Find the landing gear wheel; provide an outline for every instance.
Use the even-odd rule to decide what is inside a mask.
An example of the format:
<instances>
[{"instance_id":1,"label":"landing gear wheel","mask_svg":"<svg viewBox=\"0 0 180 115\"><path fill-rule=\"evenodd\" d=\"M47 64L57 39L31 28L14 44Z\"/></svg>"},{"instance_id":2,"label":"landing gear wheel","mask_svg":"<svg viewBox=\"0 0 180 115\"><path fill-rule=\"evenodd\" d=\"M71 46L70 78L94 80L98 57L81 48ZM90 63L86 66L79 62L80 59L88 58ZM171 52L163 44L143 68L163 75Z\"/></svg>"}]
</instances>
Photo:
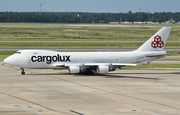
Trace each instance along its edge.
<instances>
[{"instance_id":1,"label":"landing gear wheel","mask_svg":"<svg viewBox=\"0 0 180 115\"><path fill-rule=\"evenodd\" d=\"M24 68L19 68L22 70L21 74L24 75L25 75Z\"/></svg>"},{"instance_id":2,"label":"landing gear wheel","mask_svg":"<svg viewBox=\"0 0 180 115\"><path fill-rule=\"evenodd\" d=\"M88 74L93 75L94 73L92 70L88 72Z\"/></svg>"},{"instance_id":3,"label":"landing gear wheel","mask_svg":"<svg viewBox=\"0 0 180 115\"><path fill-rule=\"evenodd\" d=\"M21 72L22 75L25 75L25 72Z\"/></svg>"}]
</instances>

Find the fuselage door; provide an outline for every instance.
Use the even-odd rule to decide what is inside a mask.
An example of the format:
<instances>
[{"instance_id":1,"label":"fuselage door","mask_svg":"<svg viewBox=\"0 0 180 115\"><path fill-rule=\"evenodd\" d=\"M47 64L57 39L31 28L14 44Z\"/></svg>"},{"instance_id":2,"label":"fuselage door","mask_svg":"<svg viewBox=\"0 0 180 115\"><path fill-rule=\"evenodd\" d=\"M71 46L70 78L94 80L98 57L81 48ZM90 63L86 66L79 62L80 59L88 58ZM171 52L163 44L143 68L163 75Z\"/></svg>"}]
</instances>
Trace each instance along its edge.
<instances>
[{"instance_id":1,"label":"fuselage door","mask_svg":"<svg viewBox=\"0 0 180 115\"><path fill-rule=\"evenodd\" d=\"M30 66L31 66L32 60L31 62L31 57L28 57L27 61L27 65Z\"/></svg>"}]
</instances>

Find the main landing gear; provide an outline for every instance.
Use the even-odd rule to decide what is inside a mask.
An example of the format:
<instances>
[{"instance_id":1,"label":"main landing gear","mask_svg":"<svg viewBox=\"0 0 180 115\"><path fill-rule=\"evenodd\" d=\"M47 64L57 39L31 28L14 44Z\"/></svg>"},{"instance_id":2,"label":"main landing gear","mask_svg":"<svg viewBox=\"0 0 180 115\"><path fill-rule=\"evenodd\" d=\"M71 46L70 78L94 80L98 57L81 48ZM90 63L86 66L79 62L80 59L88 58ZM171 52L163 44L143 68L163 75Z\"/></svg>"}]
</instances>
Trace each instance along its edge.
<instances>
[{"instance_id":1,"label":"main landing gear","mask_svg":"<svg viewBox=\"0 0 180 115\"><path fill-rule=\"evenodd\" d=\"M21 74L24 75L25 75L24 68L19 68L22 70Z\"/></svg>"}]
</instances>

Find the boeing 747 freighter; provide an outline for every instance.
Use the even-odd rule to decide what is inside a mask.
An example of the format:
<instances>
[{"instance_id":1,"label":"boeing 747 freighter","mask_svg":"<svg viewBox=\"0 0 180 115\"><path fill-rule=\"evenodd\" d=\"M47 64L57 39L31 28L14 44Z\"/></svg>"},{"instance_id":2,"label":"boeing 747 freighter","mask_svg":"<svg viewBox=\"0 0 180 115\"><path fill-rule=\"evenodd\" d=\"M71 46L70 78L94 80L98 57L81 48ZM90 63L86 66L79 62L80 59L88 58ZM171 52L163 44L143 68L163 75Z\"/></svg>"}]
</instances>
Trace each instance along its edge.
<instances>
[{"instance_id":1,"label":"boeing 747 freighter","mask_svg":"<svg viewBox=\"0 0 180 115\"><path fill-rule=\"evenodd\" d=\"M114 71L118 68L120 68L124 66L135 66L140 63L145 62L151 61L155 59L161 58L167 55L167 52L163 50L171 30L171 27L163 27L148 40L140 47L137 50L129 52L62 52L43 50L20 50L18 51L14 54L8 57L4 60L4 63L21 68L22 72L21 73L23 76L25 73L24 69L26 68L35 69L68 69L69 74L70 73L84 73L82 72L93 73L95 72L100 73L107 73L110 71Z\"/></svg>"}]
</instances>

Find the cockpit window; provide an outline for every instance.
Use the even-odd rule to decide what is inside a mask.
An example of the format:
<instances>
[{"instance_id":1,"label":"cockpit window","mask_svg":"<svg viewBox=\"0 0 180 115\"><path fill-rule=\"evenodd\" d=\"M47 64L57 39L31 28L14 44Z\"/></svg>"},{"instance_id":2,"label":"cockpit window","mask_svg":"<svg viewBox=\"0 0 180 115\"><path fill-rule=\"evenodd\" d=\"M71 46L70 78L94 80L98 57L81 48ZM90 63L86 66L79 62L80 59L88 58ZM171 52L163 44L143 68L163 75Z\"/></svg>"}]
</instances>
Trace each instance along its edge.
<instances>
[{"instance_id":1,"label":"cockpit window","mask_svg":"<svg viewBox=\"0 0 180 115\"><path fill-rule=\"evenodd\" d=\"M14 54L21 54L21 52L17 52Z\"/></svg>"}]
</instances>

